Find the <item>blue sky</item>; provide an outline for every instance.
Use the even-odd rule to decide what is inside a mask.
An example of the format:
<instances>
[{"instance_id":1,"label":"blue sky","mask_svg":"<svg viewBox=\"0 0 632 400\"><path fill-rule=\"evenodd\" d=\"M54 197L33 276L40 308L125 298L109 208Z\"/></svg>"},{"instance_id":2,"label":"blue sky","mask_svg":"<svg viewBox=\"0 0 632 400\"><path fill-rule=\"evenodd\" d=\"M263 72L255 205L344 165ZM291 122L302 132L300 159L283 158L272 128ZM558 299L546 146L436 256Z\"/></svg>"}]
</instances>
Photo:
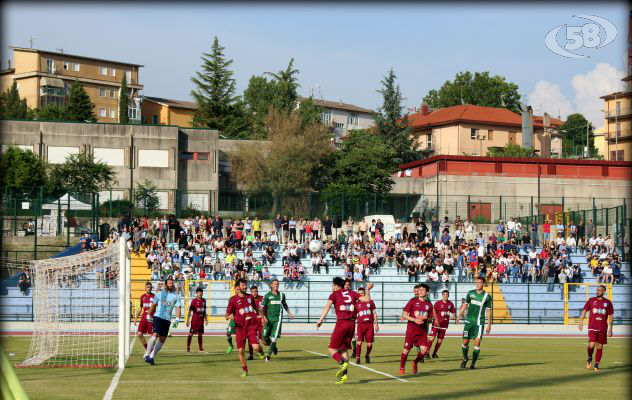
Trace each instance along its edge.
<instances>
[{"instance_id":1,"label":"blue sky","mask_svg":"<svg viewBox=\"0 0 632 400\"><path fill-rule=\"evenodd\" d=\"M401 4L389 5L352 3L260 4L245 3L236 5L191 3L174 6L164 3L106 3L97 6L78 3L3 3L2 68L7 66L7 45L28 46L29 37L34 36L34 47L49 50L61 48L68 53L139 63L145 66L140 72L145 94L183 100L188 99L192 86L190 78L199 67L201 53L209 50L213 35L218 36L233 64L239 94L244 90L251 75L284 68L292 57L299 71L300 93L307 96L313 86L319 85L323 98L347 102L370 108L379 107L379 81L389 68L394 67L408 106L419 106L424 95L461 71L490 71L518 84L522 95L540 112L543 108L553 115L581 111L599 120L599 102L589 99L613 90L625 68L628 8L626 3L536 3L528 5L494 3L485 5L453 4ZM591 55L584 59L569 59L558 56L545 48L544 37L552 29L563 24L580 26L587 22L572 15L599 15L609 20L619 29L615 41L602 49L579 49L577 53Z\"/></svg>"}]
</instances>

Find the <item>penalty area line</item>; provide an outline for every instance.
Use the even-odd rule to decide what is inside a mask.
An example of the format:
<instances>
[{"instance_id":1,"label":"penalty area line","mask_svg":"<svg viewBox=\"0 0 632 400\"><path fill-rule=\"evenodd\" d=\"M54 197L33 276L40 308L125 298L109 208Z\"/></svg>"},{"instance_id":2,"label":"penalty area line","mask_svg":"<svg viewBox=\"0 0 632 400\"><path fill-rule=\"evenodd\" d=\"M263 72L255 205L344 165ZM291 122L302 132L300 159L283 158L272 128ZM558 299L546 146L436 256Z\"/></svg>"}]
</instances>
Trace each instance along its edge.
<instances>
[{"instance_id":1,"label":"penalty area line","mask_svg":"<svg viewBox=\"0 0 632 400\"><path fill-rule=\"evenodd\" d=\"M409 382L409 381L392 375L387 373L376 370L350 361L349 364L357 367L362 368L374 373L388 377L392 379L397 380L403 382ZM307 350L302 350L304 351L311 354L318 355L324 357L329 358L331 357L325 354Z\"/></svg>"},{"instance_id":2,"label":"penalty area line","mask_svg":"<svg viewBox=\"0 0 632 400\"><path fill-rule=\"evenodd\" d=\"M113 378L108 389L104 395L103 400L112 400L113 396L114 393L119 383L121 377L124 371L124 368L119 368ZM134 337L130 346L130 355L131 355L134 345L136 341L136 338Z\"/></svg>"}]
</instances>

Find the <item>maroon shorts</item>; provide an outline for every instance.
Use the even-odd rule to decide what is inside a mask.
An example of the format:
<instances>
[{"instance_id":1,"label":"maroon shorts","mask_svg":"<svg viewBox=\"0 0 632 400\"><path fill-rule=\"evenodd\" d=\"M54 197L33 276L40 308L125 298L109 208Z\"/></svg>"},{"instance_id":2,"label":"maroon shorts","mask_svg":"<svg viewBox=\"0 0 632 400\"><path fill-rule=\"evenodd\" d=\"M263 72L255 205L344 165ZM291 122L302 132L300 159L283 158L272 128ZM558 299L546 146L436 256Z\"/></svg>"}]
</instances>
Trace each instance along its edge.
<instances>
[{"instance_id":1,"label":"maroon shorts","mask_svg":"<svg viewBox=\"0 0 632 400\"><path fill-rule=\"evenodd\" d=\"M248 340L251 345L258 344L259 342L259 337L257 328L254 324L242 329L236 327L236 340L237 348L245 348L246 340Z\"/></svg>"},{"instance_id":2,"label":"maroon shorts","mask_svg":"<svg viewBox=\"0 0 632 400\"><path fill-rule=\"evenodd\" d=\"M588 333L589 338L589 342L595 342L601 344L607 344L607 331L603 331L589 330Z\"/></svg>"},{"instance_id":3,"label":"maroon shorts","mask_svg":"<svg viewBox=\"0 0 632 400\"><path fill-rule=\"evenodd\" d=\"M439 339L443 339L445 335L447 328L433 326L431 331L430 334L431 337L436 337Z\"/></svg>"},{"instance_id":4,"label":"maroon shorts","mask_svg":"<svg viewBox=\"0 0 632 400\"><path fill-rule=\"evenodd\" d=\"M204 334L204 320L202 319L197 319L193 318L191 322L190 329L190 333L195 334Z\"/></svg>"},{"instance_id":5,"label":"maroon shorts","mask_svg":"<svg viewBox=\"0 0 632 400\"><path fill-rule=\"evenodd\" d=\"M407 329L405 339L404 349L409 350L414 346L427 347L427 331L413 331Z\"/></svg>"},{"instance_id":6,"label":"maroon shorts","mask_svg":"<svg viewBox=\"0 0 632 400\"><path fill-rule=\"evenodd\" d=\"M339 350L347 350L351 348L351 342L354 336L355 332L355 321L351 320L338 320L333 331L330 339L329 348Z\"/></svg>"},{"instance_id":7,"label":"maroon shorts","mask_svg":"<svg viewBox=\"0 0 632 400\"><path fill-rule=\"evenodd\" d=\"M374 327L373 323L359 323L357 326L357 339L359 342L374 343Z\"/></svg>"},{"instance_id":8,"label":"maroon shorts","mask_svg":"<svg viewBox=\"0 0 632 400\"><path fill-rule=\"evenodd\" d=\"M145 318L147 317L143 317L140 322L138 326L138 333L148 334L152 335L153 331L152 323Z\"/></svg>"}]
</instances>

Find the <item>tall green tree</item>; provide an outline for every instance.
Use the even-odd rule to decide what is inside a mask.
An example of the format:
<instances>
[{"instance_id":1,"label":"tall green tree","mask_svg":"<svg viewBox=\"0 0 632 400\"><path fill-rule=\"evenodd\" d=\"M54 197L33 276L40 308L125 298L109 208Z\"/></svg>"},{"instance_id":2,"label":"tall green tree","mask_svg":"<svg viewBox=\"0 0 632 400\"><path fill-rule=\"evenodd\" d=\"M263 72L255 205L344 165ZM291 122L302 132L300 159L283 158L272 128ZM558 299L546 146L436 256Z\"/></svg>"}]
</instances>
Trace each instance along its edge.
<instances>
[{"instance_id":1,"label":"tall green tree","mask_svg":"<svg viewBox=\"0 0 632 400\"><path fill-rule=\"evenodd\" d=\"M23 119L30 119L29 109L27 105L26 99L20 98L17 86L17 82L14 80L12 85L6 92L2 94L2 107L0 110L1 117L4 119L14 119L18 120Z\"/></svg>"},{"instance_id":2,"label":"tall green tree","mask_svg":"<svg viewBox=\"0 0 632 400\"><path fill-rule=\"evenodd\" d=\"M563 134L563 142L562 140L563 152L562 157L583 157L587 139L587 129L588 131L588 146L590 150L590 157L594 157L598 154L597 150L594 146L594 128L582 114L578 113L567 115L566 121L557 129Z\"/></svg>"},{"instance_id":3,"label":"tall green tree","mask_svg":"<svg viewBox=\"0 0 632 400\"><path fill-rule=\"evenodd\" d=\"M94 104L85 90L82 84L77 80L75 80L70 87L68 97L65 108L66 114L66 120L70 121L91 122L96 122L96 116L94 113Z\"/></svg>"},{"instance_id":4,"label":"tall green tree","mask_svg":"<svg viewBox=\"0 0 632 400\"><path fill-rule=\"evenodd\" d=\"M262 139L267 137L267 133L264 128L264 123L276 95L277 86L275 82L266 78L265 76L253 76L249 80L248 87L244 90L243 97L245 110L248 120L252 127L252 139Z\"/></svg>"},{"instance_id":5,"label":"tall green tree","mask_svg":"<svg viewBox=\"0 0 632 400\"><path fill-rule=\"evenodd\" d=\"M272 76L276 84L274 97L273 97L271 106L280 111L290 112L295 108L295 104L298 97L297 88L298 90L298 78L299 70L293 67L294 59L292 58L289 62L285 70L281 70L276 73L266 72L266 75Z\"/></svg>"},{"instance_id":6,"label":"tall green tree","mask_svg":"<svg viewBox=\"0 0 632 400\"><path fill-rule=\"evenodd\" d=\"M303 121L304 124L322 124L321 113L323 109L315 104L312 97L308 97L310 98L305 99L300 103L299 107L296 111Z\"/></svg>"},{"instance_id":7,"label":"tall green tree","mask_svg":"<svg viewBox=\"0 0 632 400\"><path fill-rule=\"evenodd\" d=\"M145 214L153 212L157 210L159 205L159 199L157 193L157 186L150 180L145 179L137 184L135 192L135 197L136 203L144 209Z\"/></svg>"},{"instance_id":8,"label":"tall green tree","mask_svg":"<svg viewBox=\"0 0 632 400\"><path fill-rule=\"evenodd\" d=\"M119 103L119 124L129 124L129 100L130 102L129 94L129 90L127 84L126 78L126 74L123 74L123 76L120 90Z\"/></svg>"},{"instance_id":9,"label":"tall green tree","mask_svg":"<svg viewBox=\"0 0 632 400\"><path fill-rule=\"evenodd\" d=\"M436 89L430 90L423 100L430 108L441 108L464 104L470 104L490 107L505 108L515 112L520 113L520 95L518 92L518 85L512 82L508 82L505 77L497 75L491 76L489 71L472 73L469 71L457 73L453 81L446 81L437 91Z\"/></svg>"},{"instance_id":10,"label":"tall green tree","mask_svg":"<svg viewBox=\"0 0 632 400\"><path fill-rule=\"evenodd\" d=\"M69 191L75 193L91 193L107 189L116 183L116 174L113 168L100 160L95 160L92 154L82 151L82 152L68 155L64 163L53 166L50 175L49 185L50 191L59 194L65 191Z\"/></svg>"},{"instance_id":11,"label":"tall green tree","mask_svg":"<svg viewBox=\"0 0 632 400\"><path fill-rule=\"evenodd\" d=\"M12 192L16 192L24 194L34 194L39 187L45 186L47 181L48 173L47 163L34 154L31 150L24 150L14 146L9 146L0 157L0 186Z\"/></svg>"},{"instance_id":12,"label":"tall green tree","mask_svg":"<svg viewBox=\"0 0 632 400\"><path fill-rule=\"evenodd\" d=\"M387 74L381 81L382 88L376 91L381 94L383 100L382 105L376 113L374 113L375 127L377 134L383 138L385 142L392 146L396 154L394 161L396 164L403 163L415 160L421 157L421 156L410 136L412 130L408 125L408 121L407 116L402 113L403 108L402 104L403 98L396 76L392 67Z\"/></svg>"},{"instance_id":13,"label":"tall green tree","mask_svg":"<svg viewBox=\"0 0 632 400\"><path fill-rule=\"evenodd\" d=\"M198 106L193 117L193 127L203 127L220 130L226 137L234 137L236 129L233 125L242 125L244 116L239 116L242 107L236 104L239 98L235 94L236 81L233 77L233 71L229 69L234 60L227 59L224 53L225 48L220 45L216 35L213 41L210 53L203 53L201 69L191 79L196 88L190 92Z\"/></svg>"}]
</instances>

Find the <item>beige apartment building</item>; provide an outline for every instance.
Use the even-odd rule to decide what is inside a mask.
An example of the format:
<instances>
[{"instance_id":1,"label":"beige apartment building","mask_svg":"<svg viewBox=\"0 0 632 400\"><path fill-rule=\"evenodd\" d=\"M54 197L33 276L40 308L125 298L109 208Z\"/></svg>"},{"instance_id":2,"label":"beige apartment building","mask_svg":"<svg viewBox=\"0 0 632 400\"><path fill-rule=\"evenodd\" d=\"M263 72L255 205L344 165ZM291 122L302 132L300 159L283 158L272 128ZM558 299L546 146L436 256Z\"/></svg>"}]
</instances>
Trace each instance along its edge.
<instances>
[{"instance_id":1,"label":"beige apartment building","mask_svg":"<svg viewBox=\"0 0 632 400\"><path fill-rule=\"evenodd\" d=\"M139 81L139 70L142 65L49 51L29 48L11 47L13 53L12 62L7 69L0 71L0 90L6 91L16 80L20 96L26 99L29 107L36 108L52 104L63 105L70 87L74 80L81 82L95 106L94 112L97 117L98 122L118 122L118 114L119 94L122 80L125 75L132 100L130 104L129 114L131 122L140 123L141 119L139 93L143 88Z\"/></svg>"},{"instance_id":2,"label":"beige apartment building","mask_svg":"<svg viewBox=\"0 0 632 400\"><path fill-rule=\"evenodd\" d=\"M440 155L466 155L485 156L491 147L503 147L509 144L523 145L522 116L507 109L472 105L460 105L430 111L427 106L422 106L421 111L417 113L409 115L408 120L409 124L412 128L412 134L419 147L427 156ZM533 134L531 140L532 146L541 157L555 157L561 155L562 143L562 137L556 129L562 124L561 120L545 116L533 116Z\"/></svg>"},{"instance_id":3,"label":"beige apartment building","mask_svg":"<svg viewBox=\"0 0 632 400\"><path fill-rule=\"evenodd\" d=\"M632 161L632 74L622 80L627 83L625 90L618 92L609 94L601 97L604 101L604 108L603 110L605 119L604 123L603 132L605 144L604 155L606 160L617 161Z\"/></svg>"}]
</instances>

